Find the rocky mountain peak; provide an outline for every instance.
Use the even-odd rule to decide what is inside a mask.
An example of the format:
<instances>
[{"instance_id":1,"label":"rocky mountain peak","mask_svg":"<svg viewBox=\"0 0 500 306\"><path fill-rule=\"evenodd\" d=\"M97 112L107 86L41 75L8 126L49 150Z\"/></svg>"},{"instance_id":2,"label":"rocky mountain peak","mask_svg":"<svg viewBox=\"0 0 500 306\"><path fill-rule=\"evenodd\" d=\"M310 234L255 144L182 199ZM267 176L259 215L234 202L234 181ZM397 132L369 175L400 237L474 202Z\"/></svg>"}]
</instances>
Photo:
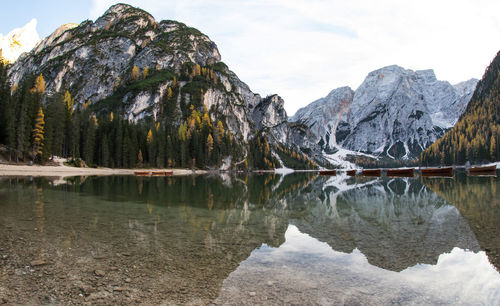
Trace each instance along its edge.
<instances>
[{"instance_id":1,"label":"rocky mountain peak","mask_svg":"<svg viewBox=\"0 0 500 306\"><path fill-rule=\"evenodd\" d=\"M265 127L269 128L274 127L287 122L287 116L286 112L284 108L284 100L278 95L274 94L266 97L259 102L256 106L253 112L253 117L258 129L261 129Z\"/></svg>"},{"instance_id":2,"label":"rocky mountain peak","mask_svg":"<svg viewBox=\"0 0 500 306\"><path fill-rule=\"evenodd\" d=\"M437 80L436 76L433 69L428 69L426 70L419 70L415 71L415 73L416 77L424 81L424 83L428 83L427 84L436 82Z\"/></svg>"},{"instance_id":3,"label":"rocky mountain peak","mask_svg":"<svg viewBox=\"0 0 500 306\"><path fill-rule=\"evenodd\" d=\"M131 13L135 12L138 13L145 13L149 15L151 15L148 13L140 9L124 3L118 3L114 5L112 5L108 10L107 9L103 15L104 16L112 14L123 15L127 10Z\"/></svg>"},{"instance_id":4,"label":"rocky mountain peak","mask_svg":"<svg viewBox=\"0 0 500 306\"><path fill-rule=\"evenodd\" d=\"M222 59L215 43L199 31L176 21L162 21L158 23L149 13L125 4L118 4L113 6L94 22L87 20L78 25L74 24L63 25L38 44L32 52L16 62L9 72L12 85L18 83L27 75L43 73L46 83L46 89L51 95L64 89L72 92L77 103L94 102L109 96L116 88L118 83L129 81L131 69L135 66L142 70L147 67L150 71L167 69L179 72L183 67L184 63L189 62L202 66L213 65ZM89 76L81 79L82 75Z\"/></svg>"},{"instance_id":5,"label":"rocky mountain peak","mask_svg":"<svg viewBox=\"0 0 500 306\"><path fill-rule=\"evenodd\" d=\"M109 30L114 26L118 24L122 24L120 30L133 33L138 30L155 24L156 22L153 16L141 9L125 4L121 3L112 6L100 17L96 21L92 26L92 30L95 31L104 29Z\"/></svg>"},{"instance_id":6,"label":"rocky mountain peak","mask_svg":"<svg viewBox=\"0 0 500 306\"><path fill-rule=\"evenodd\" d=\"M63 35L65 32L79 26L79 24L73 23L69 23L60 26L52 33L48 36L43 39L35 46L31 52L37 54L39 53L46 48L61 42L69 38L69 32L67 35Z\"/></svg>"},{"instance_id":7,"label":"rocky mountain peak","mask_svg":"<svg viewBox=\"0 0 500 306\"><path fill-rule=\"evenodd\" d=\"M444 131L454 125L464 110L473 93L477 80L473 79L453 86L449 82L437 80L435 73L432 69L415 71L392 65L375 70L369 73L363 82L349 100L350 89L344 87L334 90L326 97L315 101L297 112L292 121L306 124L319 139L319 143L327 153L338 146L351 150L398 159L416 157L424 149L443 135Z\"/></svg>"}]
</instances>

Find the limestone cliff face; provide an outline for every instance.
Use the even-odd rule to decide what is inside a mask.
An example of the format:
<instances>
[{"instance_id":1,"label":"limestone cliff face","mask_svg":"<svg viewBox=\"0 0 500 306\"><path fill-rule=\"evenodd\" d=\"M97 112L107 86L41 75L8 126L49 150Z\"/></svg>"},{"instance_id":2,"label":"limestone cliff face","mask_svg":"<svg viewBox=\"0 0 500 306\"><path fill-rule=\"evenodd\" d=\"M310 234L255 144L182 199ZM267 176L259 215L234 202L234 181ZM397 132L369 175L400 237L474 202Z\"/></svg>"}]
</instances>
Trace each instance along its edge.
<instances>
[{"instance_id":1,"label":"limestone cliff face","mask_svg":"<svg viewBox=\"0 0 500 306\"><path fill-rule=\"evenodd\" d=\"M68 90L75 99L76 107L85 103L97 111L113 111L132 121L152 117L156 119L164 113L170 88L178 88L168 102L176 104L169 117L169 123L177 126L181 124L186 111L193 103L200 109L205 106L214 124L220 119L234 137L243 144L260 132L264 132L272 143L294 146L290 141L291 135L283 100L277 95L264 98L250 90L221 60L221 56L215 43L199 31L176 21L165 20L158 22L149 13L125 4L118 4L111 7L95 22L88 20L78 25L64 25L45 38L31 51L14 63L9 72L11 84L19 83L28 76L42 73L46 82L46 93L50 96ZM139 73L139 81L133 77L134 69ZM195 66L202 70L197 73L191 72Z\"/></svg>"},{"instance_id":2,"label":"limestone cliff face","mask_svg":"<svg viewBox=\"0 0 500 306\"><path fill-rule=\"evenodd\" d=\"M337 143L336 138L337 131L342 129L341 122L346 124L347 112L349 109L353 100L354 92L350 87L342 87L332 91L325 97L317 100L305 107L298 110L292 120L295 122L300 122L309 127L313 134L317 136L319 143L326 151L334 149Z\"/></svg>"},{"instance_id":3,"label":"limestone cliff face","mask_svg":"<svg viewBox=\"0 0 500 306\"><path fill-rule=\"evenodd\" d=\"M396 159L414 158L424 149L443 135L445 131L453 126L463 112L474 90L477 80L473 79L453 86L449 82L437 80L432 70L414 71L397 66L389 66L371 72L355 92L346 86L333 91L326 97L318 100L299 110L291 121L305 123L318 138L323 149L328 152L338 146L357 151L390 157Z\"/></svg>"}]
</instances>

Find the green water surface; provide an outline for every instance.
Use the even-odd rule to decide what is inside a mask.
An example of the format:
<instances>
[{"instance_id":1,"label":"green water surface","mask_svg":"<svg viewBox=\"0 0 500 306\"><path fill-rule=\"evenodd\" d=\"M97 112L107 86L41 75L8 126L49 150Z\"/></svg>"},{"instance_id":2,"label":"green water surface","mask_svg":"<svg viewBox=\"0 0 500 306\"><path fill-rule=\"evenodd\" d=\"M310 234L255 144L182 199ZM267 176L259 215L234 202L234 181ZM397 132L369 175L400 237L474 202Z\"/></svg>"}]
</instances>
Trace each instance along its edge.
<instances>
[{"instance_id":1,"label":"green water surface","mask_svg":"<svg viewBox=\"0 0 500 306\"><path fill-rule=\"evenodd\" d=\"M0 303L34 304L287 304L500 304L500 181L496 176L472 177L460 172L453 178L357 178L320 176L315 173L297 173L284 176L269 174L156 177L114 176L104 177L78 177L65 179L0 177Z\"/></svg>"}]
</instances>

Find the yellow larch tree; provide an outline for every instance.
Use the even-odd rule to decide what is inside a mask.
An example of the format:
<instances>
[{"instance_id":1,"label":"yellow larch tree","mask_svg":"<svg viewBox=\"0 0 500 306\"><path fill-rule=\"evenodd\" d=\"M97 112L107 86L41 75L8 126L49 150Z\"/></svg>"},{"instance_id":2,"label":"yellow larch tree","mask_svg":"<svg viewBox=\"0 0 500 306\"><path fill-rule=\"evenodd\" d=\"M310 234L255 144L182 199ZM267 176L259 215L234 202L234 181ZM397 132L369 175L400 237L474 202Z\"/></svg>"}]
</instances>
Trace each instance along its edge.
<instances>
[{"instance_id":1,"label":"yellow larch tree","mask_svg":"<svg viewBox=\"0 0 500 306\"><path fill-rule=\"evenodd\" d=\"M201 73L201 68L199 64L195 64L194 69L194 75L200 75Z\"/></svg>"},{"instance_id":2,"label":"yellow larch tree","mask_svg":"<svg viewBox=\"0 0 500 306\"><path fill-rule=\"evenodd\" d=\"M214 142L213 138L211 134L208 134L207 139L207 145L208 153L210 154L212 152L214 144Z\"/></svg>"},{"instance_id":3,"label":"yellow larch tree","mask_svg":"<svg viewBox=\"0 0 500 306\"><path fill-rule=\"evenodd\" d=\"M139 68L137 66L133 66L131 73L131 76L132 80L136 81L139 80Z\"/></svg>"},{"instance_id":4,"label":"yellow larch tree","mask_svg":"<svg viewBox=\"0 0 500 306\"><path fill-rule=\"evenodd\" d=\"M202 121L202 127L207 127L211 128L212 126L210 119L210 118L207 111L205 111L203 112Z\"/></svg>"},{"instance_id":5,"label":"yellow larch tree","mask_svg":"<svg viewBox=\"0 0 500 306\"><path fill-rule=\"evenodd\" d=\"M220 143L224 134L224 128L222 122L219 120L218 120L216 128L216 139L217 143Z\"/></svg>"},{"instance_id":6,"label":"yellow larch tree","mask_svg":"<svg viewBox=\"0 0 500 306\"><path fill-rule=\"evenodd\" d=\"M74 102L75 102L68 90L65 93L64 100L64 104L66 108L66 109L71 116L73 114Z\"/></svg>"},{"instance_id":7,"label":"yellow larch tree","mask_svg":"<svg viewBox=\"0 0 500 306\"><path fill-rule=\"evenodd\" d=\"M31 90L31 92L42 94L45 92L45 82L42 74L41 74L36 78L34 86Z\"/></svg>"},{"instance_id":8,"label":"yellow larch tree","mask_svg":"<svg viewBox=\"0 0 500 306\"><path fill-rule=\"evenodd\" d=\"M153 139L153 137L152 130L150 129L147 135L146 141L148 145L152 143Z\"/></svg>"},{"instance_id":9,"label":"yellow larch tree","mask_svg":"<svg viewBox=\"0 0 500 306\"><path fill-rule=\"evenodd\" d=\"M40 107L35 120L35 125L32 131L33 135L33 160L37 155L41 155L43 151L44 133L44 124L45 126L44 118L44 114L42 108L43 107Z\"/></svg>"}]
</instances>

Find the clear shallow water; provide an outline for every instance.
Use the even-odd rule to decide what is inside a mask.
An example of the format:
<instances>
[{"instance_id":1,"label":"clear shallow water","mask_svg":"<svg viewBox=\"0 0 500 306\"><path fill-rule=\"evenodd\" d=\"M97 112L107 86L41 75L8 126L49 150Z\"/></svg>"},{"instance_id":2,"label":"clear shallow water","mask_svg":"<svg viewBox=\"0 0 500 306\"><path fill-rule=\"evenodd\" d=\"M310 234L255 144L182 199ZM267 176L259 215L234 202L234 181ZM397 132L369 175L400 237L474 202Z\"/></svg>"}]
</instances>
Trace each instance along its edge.
<instances>
[{"instance_id":1,"label":"clear shallow water","mask_svg":"<svg viewBox=\"0 0 500 306\"><path fill-rule=\"evenodd\" d=\"M500 199L500 185L497 177L470 177L460 174L453 178L414 178L408 179L323 177L312 174L292 174L287 176L271 175L149 178L135 177L100 177L74 178L58 186L48 179L1 178L0 186L0 302L19 303L147 303L238 304L242 303L359 304L401 303L410 304L498 304L500 300Z\"/></svg>"}]
</instances>

